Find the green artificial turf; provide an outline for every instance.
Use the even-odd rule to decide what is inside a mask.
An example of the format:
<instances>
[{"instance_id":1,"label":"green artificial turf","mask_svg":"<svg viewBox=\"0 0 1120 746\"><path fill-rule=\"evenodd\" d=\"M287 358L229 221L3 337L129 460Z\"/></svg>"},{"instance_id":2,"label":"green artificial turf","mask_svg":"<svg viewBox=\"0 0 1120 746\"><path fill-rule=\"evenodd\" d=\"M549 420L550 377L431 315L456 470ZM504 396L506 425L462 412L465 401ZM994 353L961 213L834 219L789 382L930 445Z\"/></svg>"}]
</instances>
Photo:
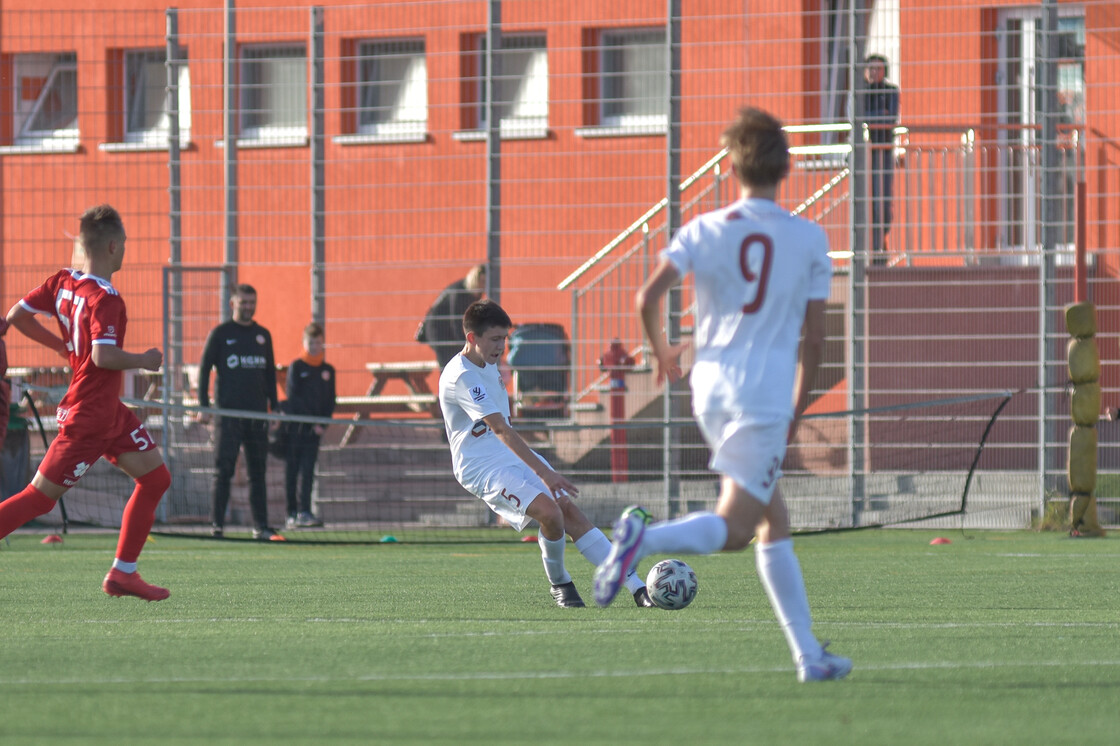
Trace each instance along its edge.
<instances>
[{"instance_id":1,"label":"green artificial turf","mask_svg":"<svg viewBox=\"0 0 1120 746\"><path fill-rule=\"evenodd\" d=\"M852 657L856 668L846 681L798 685L785 642L755 575L753 552L683 558L696 569L701 589L692 607L674 612L638 608L624 595L609 609L558 609L550 600L536 543L460 545L303 546L158 537L147 545L140 564L145 579L171 588L171 599L158 603L106 597L99 586L115 547L115 535L68 535L62 545L40 545L41 534L18 534L0 548L0 744L339 744L343 743L550 744L1105 744L1120 738L1120 551L1114 538L1072 540L1058 534L902 531L870 531L796 539L819 637L833 640L832 651ZM591 568L569 544L569 568L589 604ZM930 546L938 534L952 543Z\"/></svg>"}]
</instances>

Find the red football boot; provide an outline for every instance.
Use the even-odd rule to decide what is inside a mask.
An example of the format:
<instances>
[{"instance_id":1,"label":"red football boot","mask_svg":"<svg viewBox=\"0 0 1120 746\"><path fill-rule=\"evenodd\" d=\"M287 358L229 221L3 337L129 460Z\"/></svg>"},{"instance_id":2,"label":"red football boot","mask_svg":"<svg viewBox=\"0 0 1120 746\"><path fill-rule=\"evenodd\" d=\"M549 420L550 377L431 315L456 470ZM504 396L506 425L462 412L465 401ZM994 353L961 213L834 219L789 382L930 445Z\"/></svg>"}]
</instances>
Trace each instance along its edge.
<instances>
[{"instance_id":1,"label":"red football boot","mask_svg":"<svg viewBox=\"0 0 1120 746\"><path fill-rule=\"evenodd\" d=\"M142 580L138 572L128 573L112 568L103 581L103 591L109 595L118 597L133 596L149 601L159 601L168 598L170 594L169 590L149 584Z\"/></svg>"}]
</instances>

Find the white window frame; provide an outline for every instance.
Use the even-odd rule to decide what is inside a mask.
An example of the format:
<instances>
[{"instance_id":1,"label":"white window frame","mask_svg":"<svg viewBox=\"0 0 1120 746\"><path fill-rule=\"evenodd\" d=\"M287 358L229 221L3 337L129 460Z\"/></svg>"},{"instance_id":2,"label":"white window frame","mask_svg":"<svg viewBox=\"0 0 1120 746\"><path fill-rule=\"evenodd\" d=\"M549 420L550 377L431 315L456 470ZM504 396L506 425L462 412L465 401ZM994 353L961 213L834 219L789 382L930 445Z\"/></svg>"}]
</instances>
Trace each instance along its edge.
<instances>
[{"instance_id":1,"label":"white window frame","mask_svg":"<svg viewBox=\"0 0 1120 746\"><path fill-rule=\"evenodd\" d=\"M548 136L549 74L546 34L542 33L500 35L501 45L499 68L500 76L496 82L495 105L499 120L499 134L504 139L540 139ZM486 87L488 80L486 65L486 35L479 35L476 44L478 78L476 109L477 130L455 133L455 139L463 141L485 139L488 126L486 115Z\"/></svg>"},{"instance_id":2,"label":"white window frame","mask_svg":"<svg viewBox=\"0 0 1120 746\"><path fill-rule=\"evenodd\" d=\"M998 229L1000 246L1008 254L1002 259L1006 263L1024 265L1038 264L1042 251L1040 240L1041 228L1037 197L1038 164L1029 154L1039 143L1039 134L1031 125L1037 124L1039 113L1033 104L1037 85L1035 66L1039 59L1036 47L1037 32L1042 23L1042 11L1036 7L1010 7L1000 10L997 40L1000 84L998 113L1001 129L998 140L1000 147ZM1084 110L1084 80L1073 86L1068 72L1063 80L1062 66L1071 64L1069 59L1059 58L1059 91L1071 92L1077 99L1076 105L1066 110L1068 116ZM1069 21L1080 22L1080 32L1084 32L1084 8L1078 5L1060 5L1058 35L1070 33ZM1073 264L1075 247L1072 242L1058 243L1055 261L1060 265ZM1019 93L1018 110L1009 108L1009 93L1017 89ZM1070 189L1067 194L1072 201L1074 168L1066 172ZM1011 50L1015 39L1022 44L1016 57ZM1017 66L1019 74L1014 82L1009 65ZM1013 21L1018 23L1018 28L1010 28ZM1079 68L1083 71L1084 57Z\"/></svg>"},{"instance_id":3,"label":"white window frame","mask_svg":"<svg viewBox=\"0 0 1120 746\"><path fill-rule=\"evenodd\" d=\"M239 64L239 146L262 147L304 145L308 142L308 98L307 53L305 44L263 44L243 46L240 51ZM252 100L258 95L262 98L260 102Z\"/></svg>"},{"instance_id":4,"label":"white window frame","mask_svg":"<svg viewBox=\"0 0 1120 746\"><path fill-rule=\"evenodd\" d=\"M500 132L503 137L519 136L545 136L548 127L549 77L546 34L513 34L500 36L501 45L498 78L495 82L495 107L498 114ZM478 128L483 131L489 127L486 117L485 89L488 79L485 67L486 36L479 36L478 47L480 80L478 108Z\"/></svg>"},{"instance_id":5,"label":"white window frame","mask_svg":"<svg viewBox=\"0 0 1120 746\"><path fill-rule=\"evenodd\" d=\"M847 57L848 41L847 26L848 14L843 0L830 0L822 3L820 39L821 43L821 79L820 92L821 120L826 123L845 121L849 118L847 77L848 71ZM829 145L838 141L837 133L825 133L824 142ZM862 65L857 65L857 73L861 75Z\"/></svg>"},{"instance_id":6,"label":"white window frame","mask_svg":"<svg viewBox=\"0 0 1120 746\"><path fill-rule=\"evenodd\" d=\"M39 151L53 151L74 152L79 146L77 67L76 53L15 55L14 64L15 84L13 88L13 146L2 148L0 152ZM35 123L52 95L62 91L64 95L68 95L63 87L67 85L72 80L72 89L74 117L64 126L51 129L32 129ZM35 102L29 105L20 98L22 91L22 80L32 77L45 80Z\"/></svg>"},{"instance_id":7,"label":"white window frame","mask_svg":"<svg viewBox=\"0 0 1120 746\"><path fill-rule=\"evenodd\" d=\"M602 33L600 45L600 124L604 127L631 130L664 132L668 125L668 113L666 109L666 59L665 30L660 28L609 30Z\"/></svg>"},{"instance_id":8,"label":"white window frame","mask_svg":"<svg viewBox=\"0 0 1120 746\"><path fill-rule=\"evenodd\" d=\"M409 142L426 140L428 124L428 85L426 51L423 37L362 41L358 49L358 73L357 134L376 140Z\"/></svg>"},{"instance_id":9,"label":"white window frame","mask_svg":"<svg viewBox=\"0 0 1120 746\"><path fill-rule=\"evenodd\" d=\"M140 49L125 51L124 78L124 98L123 143L102 143L100 150L163 149L168 147L169 129L169 93L166 89L166 49ZM178 105L180 146L185 147L190 141L191 118L189 69L185 57L179 62L178 89ZM151 99L159 97L160 105L158 112L148 105ZM146 119L138 122L137 117L142 109L147 113ZM143 76L143 85L137 85L137 75Z\"/></svg>"}]
</instances>

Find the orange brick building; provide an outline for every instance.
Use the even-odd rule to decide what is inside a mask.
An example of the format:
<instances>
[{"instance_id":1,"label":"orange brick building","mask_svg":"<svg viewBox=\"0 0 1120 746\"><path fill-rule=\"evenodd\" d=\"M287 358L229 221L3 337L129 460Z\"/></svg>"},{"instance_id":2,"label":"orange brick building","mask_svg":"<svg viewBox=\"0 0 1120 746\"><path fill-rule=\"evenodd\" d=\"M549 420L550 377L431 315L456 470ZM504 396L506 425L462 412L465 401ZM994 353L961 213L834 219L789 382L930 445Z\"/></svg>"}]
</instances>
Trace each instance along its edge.
<instances>
[{"instance_id":1,"label":"orange brick building","mask_svg":"<svg viewBox=\"0 0 1120 746\"><path fill-rule=\"evenodd\" d=\"M312 5L237 1L230 94L236 153L235 219L227 221L223 2L189 2L173 14L186 72L180 72L179 212L172 218L166 107L159 78L166 56L169 16L162 1L111 0L92 10L64 2L4 1L0 6L0 292L7 305L49 270L66 263L76 216L88 205L107 200L122 209L130 232L129 266L117 282L131 306L130 343L157 343L162 337L162 270L175 246L184 265L221 265L235 246L238 277L260 290L258 319L273 331L280 361L298 354L299 332L317 306L323 309L342 391L359 392L367 383L363 362L428 356L410 340L417 321L439 289L487 256L487 166L480 69L487 23L487 2L323 2L317 40ZM666 194L670 114L664 103L666 3L635 0L606 4L581 0L562 3L502 2L504 80L496 83L501 106L501 299L517 319L567 322L573 301L557 285ZM1033 106L1010 81L1036 63L1025 43L1039 29L1042 5L948 0L938 6L899 0L869 4L857 50L886 52L901 88L902 144L914 154L939 152L947 141L958 158L962 133L971 133L975 170L909 158L899 177L893 246L907 264L963 264L1023 246L1021 204L1031 199L1013 153L1038 126ZM717 152L720 129L738 107L750 103L772 110L791 126L846 121L847 76L854 70L844 3L817 0L795 3L701 0L681 4L679 175L684 180ZM1116 276L1120 226L1111 208L1120 189L1114 144L1120 128L1117 50L1120 19L1111 3L1059 3L1062 41L1067 47L1058 85L1088 175L1088 237L1098 279ZM782 195L793 209L837 172L822 160ZM966 191L974 195L967 248L960 244L957 213L921 212ZM793 144L807 147L841 142L848 136L814 132L792 134ZM48 365L45 352L10 339L13 357L28 364ZM1110 330L1120 326L1111 302L1101 322ZM833 249L859 252L840 230ZM314 215L315 179L320 178L321 215ZM630 314L626 298L609 313ZM325 264L312 266L316 240ZM321 135L321 160L315 164L315 135ZM204 334L212 318L187 336ZM326 291L316 299L316 276Z\"/></svg>"}]
</instances>

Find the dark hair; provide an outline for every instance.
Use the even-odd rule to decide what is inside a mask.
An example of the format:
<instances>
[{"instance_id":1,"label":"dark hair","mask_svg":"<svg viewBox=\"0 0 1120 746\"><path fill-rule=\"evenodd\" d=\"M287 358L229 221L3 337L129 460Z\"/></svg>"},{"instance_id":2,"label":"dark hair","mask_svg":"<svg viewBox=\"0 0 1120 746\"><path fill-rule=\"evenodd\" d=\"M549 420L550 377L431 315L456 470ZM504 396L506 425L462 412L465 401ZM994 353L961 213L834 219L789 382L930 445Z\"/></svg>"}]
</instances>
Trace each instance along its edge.
<instances>
[{"instance_id":1,"label":"dark hair","mask_svg":"<svg viewBox=\"0 0 1120 746\"><path fill-rule=\"evenodd\" d=\"M121 217L115 208L107 204L103 204L87 209L80 218L79 236L83 247L87 252L94 251L100 251L106 247L110 241L124 239L125 231Z\"/></svg>"},{"instance_id":2,"label":"dark hair","mask_svg":"<svg viewBox=\"0 0 1120 746\"><path fill-rule=\"evenodd\" d=\"M321 338L325 337L323 326L316 322L311 322L304 328L303 333L304 336L310 338Z\"/></svg>"},{"instance_id":3,"label":"dark hair","mask_svg":"<svg viewBox=\"0 0 1120 746\"><path fill-rule=\"evenodd\" d=\"M494 327L500 327L509 328L513 326L512 322L509 316L500 305L489 298L473 302L465 312L463 318L463 324L464 332L472 332L477 335L482 334Z\"/></svg>"},{"instance_id":4,"label":"dark hair","mask_svg":"<svg viewBox=\"0 0 1120 746\"><path fill-rule=\"evenodd\" d=\"M871 54L866 57L864 61L865 64L869 64L873 62L878 62L883 65L884 73L884 77L889 77L889 64L887 58L880 54Z\"/></svg>"},{"instance_id":5,"label":"dark hair","mask_svg":"<svg viewBox=\"0 0 1120 746\"><path fill-rule=\"evenodd\" d=\"M788 173L790 165L788 143L780 122L766 111L753 107L748 107L740 110L738 118L724 131L720 142L728 148L731 162L743 184L762 187L777 185Z\"/></svg>"},{"instance_id":6,"label":"dark hair","mask_svg":"<svg viewBox=\"0 0 1120 746\"><path fill-rule=\"evenodd\" d=\"M243 298L250 295L257 295L257 292L252 285L245 283L238 283L233 290L233 294Z\"/></svg>"}]
</instances>

